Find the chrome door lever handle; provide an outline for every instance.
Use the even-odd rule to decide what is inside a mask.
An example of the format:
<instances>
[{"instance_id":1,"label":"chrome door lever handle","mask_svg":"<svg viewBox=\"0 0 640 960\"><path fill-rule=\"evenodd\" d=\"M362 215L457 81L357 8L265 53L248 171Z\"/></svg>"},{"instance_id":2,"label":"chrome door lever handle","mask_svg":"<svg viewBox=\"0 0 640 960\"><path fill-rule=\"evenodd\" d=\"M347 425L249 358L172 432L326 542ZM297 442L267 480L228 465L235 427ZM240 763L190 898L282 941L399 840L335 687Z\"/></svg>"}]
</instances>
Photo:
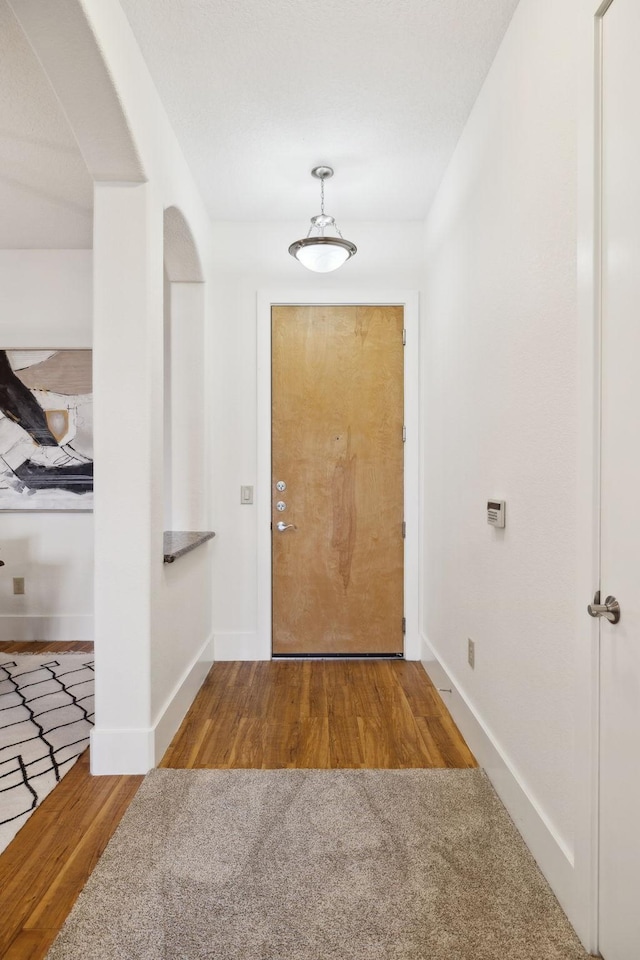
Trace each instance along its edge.
<instances>
[{"instance_id":1,"label":"chrome door lever handle","mask_svg":"<svg viewBox=\"0 0 640 960\"><path fill-rule=\"evenodd\" d=\"M296 530L297 528L295 524L290 523L288 524L283 521L279 521L277 524L277 528L279 532L283 532L287 530L287 529L291 529Z\"/></svg>"},{"instance_id":2,"label":"chrome door lever handle","mask_svg":"<svg viewBox=\"0 0 640 960\"><path fill-rule=\"evenodd\" d=\"M588 605L587 609L590 616L596 618L601 617L606 619L610 622L614 624L619 622L621 613L619 604L615 597L611 596L607 597L604 604L600 604L600 591L595 594L593 603Z\"/></svg>"}]
</instances>

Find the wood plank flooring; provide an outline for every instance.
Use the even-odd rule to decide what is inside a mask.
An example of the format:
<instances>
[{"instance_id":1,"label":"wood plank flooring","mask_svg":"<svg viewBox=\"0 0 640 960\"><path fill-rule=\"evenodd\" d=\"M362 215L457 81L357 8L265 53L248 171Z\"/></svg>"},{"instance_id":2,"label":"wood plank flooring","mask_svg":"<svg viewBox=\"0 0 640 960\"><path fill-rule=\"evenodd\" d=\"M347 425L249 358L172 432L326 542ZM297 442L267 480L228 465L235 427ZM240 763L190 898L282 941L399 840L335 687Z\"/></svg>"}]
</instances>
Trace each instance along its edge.
<instances>
[{"instance_id":1,"label":"wood plank flooring","mask_svg":"<svg viewBox=\"0 0 640 960\"><path fill-rule=\"evenodd\" d=\"M93 643L84 641L68 642L56 641L58 642L48 642L28 641L24 642L8 641L0 641L0 653L29 654L75 652L77 653L92 652L94 647Z\"/></svg>"},{"instance_id":2,"label":"wood plank flooring","mask_svg":"<svg viewBox=\"0 0 640 960\"><path fill-rule=\"evenodd\" d=\"M164 767L211 768L249 767L266 768L299 767L468 767L477 765L420 664L397 661L334 661L300 662L277 661L256 663L216 663L161 763ZM0 956L5 960L42 960L142 781L143 777L90 777L87 751L27 822L0 858ZM2 653L88 651L92 644L0 644Z\"/></svg>"},{"instance_id":3,"label":"wood plank flooring","mask_svg":"<svg viewBox=\"0 0 640 960\"><path fill-rule=\"evenodd\" d=\"M0 858L0 956L5 960L39 960L43 958L143 779L139 777L90 777L89 754L87 750L29 819ZM0 653L37 653L92 652L92 643L14 643L0 642Z\"/></svg>"},{"instance_id":4,"label":"wood plank flooring","mask_svg":"<svg viewBox=\"0 0 640 960\"><path fill-rule=\"evenodd\" d=\"M188 768L344 768L471 767L477 765L420 663L401 661L336 661L220 662L214 666L162 761L161 767Z\"/></svg>"}]
</instances>

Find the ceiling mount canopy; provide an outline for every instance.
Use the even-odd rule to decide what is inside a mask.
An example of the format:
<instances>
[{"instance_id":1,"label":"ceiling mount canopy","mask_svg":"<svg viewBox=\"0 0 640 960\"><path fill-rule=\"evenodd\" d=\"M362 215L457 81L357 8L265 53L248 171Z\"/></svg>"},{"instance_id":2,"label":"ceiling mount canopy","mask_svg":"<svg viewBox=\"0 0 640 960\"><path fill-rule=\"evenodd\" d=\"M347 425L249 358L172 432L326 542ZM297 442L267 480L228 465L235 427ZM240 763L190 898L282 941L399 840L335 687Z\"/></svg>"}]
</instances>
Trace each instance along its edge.
<instances>
[{"instance_id":1,"label":"ceiling mount canopy","mask_svg":"<svg viewBox=\"0 0 640 960\"><path fill-rule=\"evenodd\" d=\"M330 166L319 166L312 169L311 175L321 181L321 213L311 218L311 226L306 238L295 241L289 247L289 253L310 270L321 273L333 271L339 267L357 252L355 244L343 238L334 218L325 214L324 203L324 182L333 176L334 172ZM327 228L334 230L338 236L326 235Z\"/></svg>"}]
</instances>

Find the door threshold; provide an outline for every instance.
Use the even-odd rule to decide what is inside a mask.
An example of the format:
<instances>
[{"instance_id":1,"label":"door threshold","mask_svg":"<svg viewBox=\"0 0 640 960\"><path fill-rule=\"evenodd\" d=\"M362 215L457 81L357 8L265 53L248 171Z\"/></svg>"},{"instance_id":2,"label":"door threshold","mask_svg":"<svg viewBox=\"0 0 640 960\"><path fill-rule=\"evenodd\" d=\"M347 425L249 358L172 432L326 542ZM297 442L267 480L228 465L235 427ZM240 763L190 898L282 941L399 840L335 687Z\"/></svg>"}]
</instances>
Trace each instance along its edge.
<instances>
[{"instance_id":1,"label":"door threshold","mask_svg":"<svg viewBox=\"0 0 640 960\"><path fill-rule=\"evenodd\" d=\"M272 660L348 660L368 660L372 659L383 660L404 660L404 653L358 653L354 654L346 653L304 653L302 654L272 654Z\"/></svg>"}]
</instances>

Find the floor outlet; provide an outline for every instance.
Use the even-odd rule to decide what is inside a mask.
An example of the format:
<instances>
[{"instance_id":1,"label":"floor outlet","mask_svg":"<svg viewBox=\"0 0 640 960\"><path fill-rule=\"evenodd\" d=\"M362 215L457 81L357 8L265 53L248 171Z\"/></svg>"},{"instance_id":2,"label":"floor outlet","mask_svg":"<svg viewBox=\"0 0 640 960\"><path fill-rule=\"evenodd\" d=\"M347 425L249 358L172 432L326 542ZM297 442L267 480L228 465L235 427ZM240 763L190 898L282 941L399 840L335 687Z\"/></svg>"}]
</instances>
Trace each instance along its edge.
<instances>
[{"instance_id":1,"label":"floor outlet","mask_svg":"<svg viewBox=\"0 0 640 960\"><path fill-rule=\"evenodd\" d=\"M468 641L468 662L471 668L475 668L475 642L469 638Z\"/></svg>"}]
</instances>

